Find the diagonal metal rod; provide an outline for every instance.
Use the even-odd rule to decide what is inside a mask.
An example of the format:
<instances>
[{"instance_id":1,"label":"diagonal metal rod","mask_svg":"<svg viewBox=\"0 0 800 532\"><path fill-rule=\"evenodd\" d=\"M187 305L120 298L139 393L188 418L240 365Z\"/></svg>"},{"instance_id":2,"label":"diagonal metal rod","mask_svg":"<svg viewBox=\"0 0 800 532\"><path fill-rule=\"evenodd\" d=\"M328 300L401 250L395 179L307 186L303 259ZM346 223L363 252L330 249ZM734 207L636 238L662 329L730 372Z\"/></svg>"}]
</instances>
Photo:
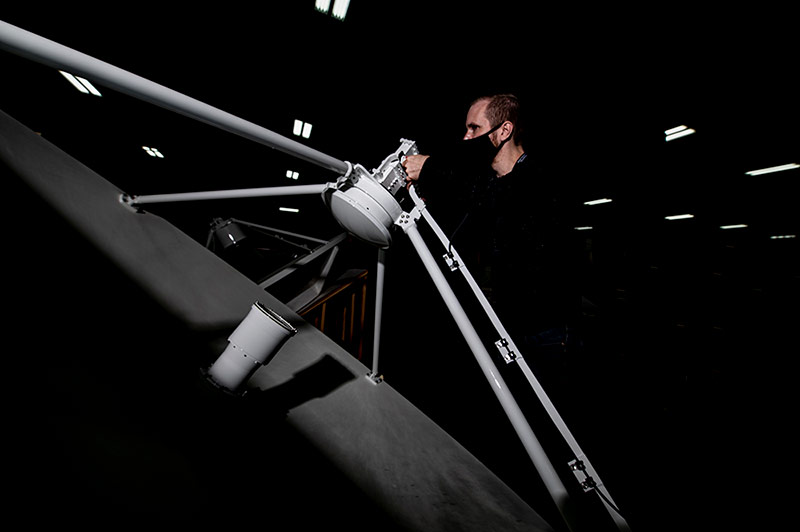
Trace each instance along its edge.
<instances>
[{"instance_id":1,"label":"diagonal metal rod","mask_svg":"<svg viewBox=\"0 0 800 532\"><path fill-rule=\"evenodd\" d=\"M380 382L381 378L379 371L379 359L380 347L382 320L383 298L385 283L385 273L387 258L387 253L385 248L378 248L378 258L376 270L376 289L374 327L373 350L372 370L369 376L376 382Z\"/></svg>"},{"instance_id":2,"label":"diagonal metal rod","mask_svg":"<svg viewBox=\"0 0 800 532\"><path fill-rule=\"evenodd\" d=\"M192 201L247 198L322 194L327 184L313 184L305 185L225 190L162 194L130 196L123 197L123 201L132 205Z\"/></svg>"},{"instance_id":3,"label":"diagonal metal rod","mask_svg":"<svg viewBox=\"0 0 800 532\"><path fill-rule=\"evenodd\" d=\"M447 281L417 228L416 223L410 223L402 228L409 238L457 325L496 396L558 509L570 530L574 529L574 516L568 493L547 455L532 430L520 408L495 365L455 294Z\"/></svg>"},{"instance_id":4,"label":"diagonal metal rod","mask_svg":"<svg viewBox=\"0 0 800 532\"><path fill-rule=\"evenodd\" d=\"M534 374L516 346L489 302L454 247L417 194L415 187L410 187L409 193L415 203L420 209L421 214L442 244L458 265L457 269L466 280L472 291L501 338L507 341L511 351L516 354L514 360L519 366L539 400L577 460L581 461L585 467L588 474L596 483L596 490L602 494L601 500L620 531L629 532L630 528L626 521L619 512L613 500L602 483L599 476L546 392Z\"/></svg>"},{"instance_id":5,"label":"diagonal metal rod","mask_svg":"<svg viewBox=\"0 0 800 532\"><path fill-rule=\"evenodd\" d=\"M348 169L347 163L262 127L178 92L102 61L0 20L0 48L37 62L83 76L112 89L265 145L343 175Z\"/></svg>"}]
</instances>

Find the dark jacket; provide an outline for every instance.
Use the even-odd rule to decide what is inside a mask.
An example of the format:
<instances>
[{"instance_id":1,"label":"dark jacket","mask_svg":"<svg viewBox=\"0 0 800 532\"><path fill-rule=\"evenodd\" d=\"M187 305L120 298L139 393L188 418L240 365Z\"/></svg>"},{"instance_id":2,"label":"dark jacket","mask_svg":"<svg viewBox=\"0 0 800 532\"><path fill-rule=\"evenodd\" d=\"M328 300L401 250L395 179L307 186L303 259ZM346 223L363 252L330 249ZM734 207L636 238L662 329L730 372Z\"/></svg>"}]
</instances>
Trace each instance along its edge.
<instances>
[{"instance_id":1,"label":"dark jacket","mask_svg":"<svg viewBox=\"0 0 800 532\"><path fill-rule=\"evenodd\" d=\"M495 310L512 336L528 336L551 328L574 324L580 313L580 294L577 276L580 253L579 243L571 220L572 206L556 179L546 175L535 163L532 156L523 155L509 174L497 178L490 166L493 151L490 144L465 141L452 151L430 157L422 168L417 187L432 215L448 235L469 270L487 294Z\"/></svg>"}]
</instances>

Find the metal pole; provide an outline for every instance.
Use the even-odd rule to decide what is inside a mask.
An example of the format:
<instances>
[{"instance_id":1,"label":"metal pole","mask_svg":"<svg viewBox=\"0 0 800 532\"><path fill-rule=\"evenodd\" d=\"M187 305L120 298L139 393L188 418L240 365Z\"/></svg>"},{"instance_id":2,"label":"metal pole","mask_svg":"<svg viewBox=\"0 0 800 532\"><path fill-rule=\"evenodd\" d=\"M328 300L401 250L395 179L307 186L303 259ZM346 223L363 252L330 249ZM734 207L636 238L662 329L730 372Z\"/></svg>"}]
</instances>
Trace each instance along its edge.
<instances>
[{"instance_id":1,"label":"metal pole","mask_svg":"<svg viewBox=\"0 0 800 532\"><path fill-rule=\"evenodd\" d=\"M83 76L118 91L260 143L343 175L348 169L347 163L332 157L252 123L163 86L72 49L7 23L0 20L0 48L43 64Z\"/></svg>"},{"instance_id":2,"label":"metal pole","mask_svg":"<svg viewBox=\"0 0 800 532\"><path fill-rule=\"evenodd\" d=\"M257 224L241 220L232 217L229 221L257 229L263 232L277 234L287 236L321 244L328 244L332 243L335 245L342 241L345 237L347 233L342 233L330 240L321 239L297 233L287 231L275 228ZM327 250L320 247L312 251L315 253Z\"/></svg>"},{"instance_id":3,"label":"metal pole","mask_svg":"<svg viewBox=\"0 0 800 532\"><path fill-rule=\"evenodd\" d=\"M493 390L561 514L568 526L572 525L567 506L569 497L566 489L511 393L454 293L438 266L433 256L419 233L414 222L402 227L407 234L474 355Z\"/></svg>"},{"instance_id":4,"label":"metal pole","mask_svg":"<svg viewBox=\"0 0 800 532\"><path fill-rule=\"evenodd\" d=\"M584 464L589 476L596 482L598 492L603 486L601 480L553 403L516 346L489 302L460 256L415 191L413 186L409 191L412 198L420 208L421 214L452 258L458 264L457 268L462 274L501 338L507 340L510 350L517 356L513 359L519 366L537 397L576 458L581 460ZM620 515L610 494L606 491L601 498L604 505L617 526L621 531L625 532L630 530L626 520Z\"/></svg>"},{"instance_id":5,"label":"metal pole","mask_svg":"<svg viewBox=\"0 0 800 532\"><path fill-rule=\"evenodd\" d=\"M378 259L376 271L376 289L374 325L373 352L372 369L370 376L375 382L379 382L381 378L378 371L380 340L382 316L383 297L385 281L386 248L378 248Z\"/></svg>"},{"instance_id":6,"label":"metal pole","mask_svg":"<svg viewBox=\"0 0 800 532\"><path fill-rule=\"evenodd\" d=\"M630 526L620 512L610 494L603 484L598 474L576 440L535 376L524 358L518 357L516 361L533 389L573 453L576 460L582 462L585 473L585 478L591 478L594 484L593 488L600 494L600 500L620 532L631 532Z\"/></svg>"},{"instance_id":7,"label":"metal pole","mask_svg":"<svg viewBox=\"0 0 800 532\"><path fill-rule=\"evenodd\" d=\"M226 199L279 196L308 195L321 194L327 185L323 184L271 187L210 191L132 196L123 197L124 201L132 205L138 205L158 203Z\"/></svg>"}]
</instances>

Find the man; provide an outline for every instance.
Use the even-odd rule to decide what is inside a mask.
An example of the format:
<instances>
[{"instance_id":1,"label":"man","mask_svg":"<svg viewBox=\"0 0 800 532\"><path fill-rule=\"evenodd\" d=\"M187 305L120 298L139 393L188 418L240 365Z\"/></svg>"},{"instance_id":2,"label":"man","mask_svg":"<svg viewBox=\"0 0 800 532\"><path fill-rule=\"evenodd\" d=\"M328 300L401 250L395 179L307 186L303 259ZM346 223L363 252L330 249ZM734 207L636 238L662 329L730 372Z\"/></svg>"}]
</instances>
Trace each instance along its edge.
<instances>
[{"instance_id":1,"label":"man","mask_svg":"<svg viewBox=\"0 0 800 532\"><path fill-rule=\"evenodd\" d=\"M514 95L502 94L477 98L467 111L465 136L449 153L409 156L404 162L409 184L416 187L440 225L451 232L451 240L485 292L493 307L516 343L522 350L561 354L573 343L575 325L580 315L580 296L577 272L580 249L569 216L569 208L556 180L544 174L522 144L523 125L520 102Z\"/></svg>"},{"instance_id":2,"label":"man","mask_svg":"<svg viewBox=\"0 0 800 532\"><path fill-rule=\"evenodd\" d=\"M519 102L513 95L498 95L498 96L478 98L469 108L466 119L466 130L463 140L471 140L488 134L489 139L494 147L499 149L490 164L498 177L508 174L524 154L524 150L519 141L519 131L516 126L519 121ZM408 176L409 181L416 182L424 164L429 157L428 155L414 155L408 157L404 163ZM510 138L513 142L507 143Z\"/></svg>"}]
</instances>

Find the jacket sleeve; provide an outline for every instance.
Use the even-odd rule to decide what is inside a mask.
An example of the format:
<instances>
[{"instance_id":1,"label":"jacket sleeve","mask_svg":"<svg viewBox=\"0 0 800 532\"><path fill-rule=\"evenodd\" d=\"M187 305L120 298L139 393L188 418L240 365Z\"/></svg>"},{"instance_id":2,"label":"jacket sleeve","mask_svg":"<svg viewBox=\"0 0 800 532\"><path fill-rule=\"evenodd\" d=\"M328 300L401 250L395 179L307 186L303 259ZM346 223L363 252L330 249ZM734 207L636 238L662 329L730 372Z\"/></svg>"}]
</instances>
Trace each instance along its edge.
<instances>
[{"instance_id":1,"label":"jacket sleeve","mask_svg":"<svg viewBox=\"0 0 800 532\"><path fill-rule=\"evenodd\" d=\"M456 218L460 220L473 206L480 177L491 171L491 159L468 142L461 141L442 148L429 156L422 168L416 187L418 193L435 212L446 218Z\"/></svg>"}]
</instances>

